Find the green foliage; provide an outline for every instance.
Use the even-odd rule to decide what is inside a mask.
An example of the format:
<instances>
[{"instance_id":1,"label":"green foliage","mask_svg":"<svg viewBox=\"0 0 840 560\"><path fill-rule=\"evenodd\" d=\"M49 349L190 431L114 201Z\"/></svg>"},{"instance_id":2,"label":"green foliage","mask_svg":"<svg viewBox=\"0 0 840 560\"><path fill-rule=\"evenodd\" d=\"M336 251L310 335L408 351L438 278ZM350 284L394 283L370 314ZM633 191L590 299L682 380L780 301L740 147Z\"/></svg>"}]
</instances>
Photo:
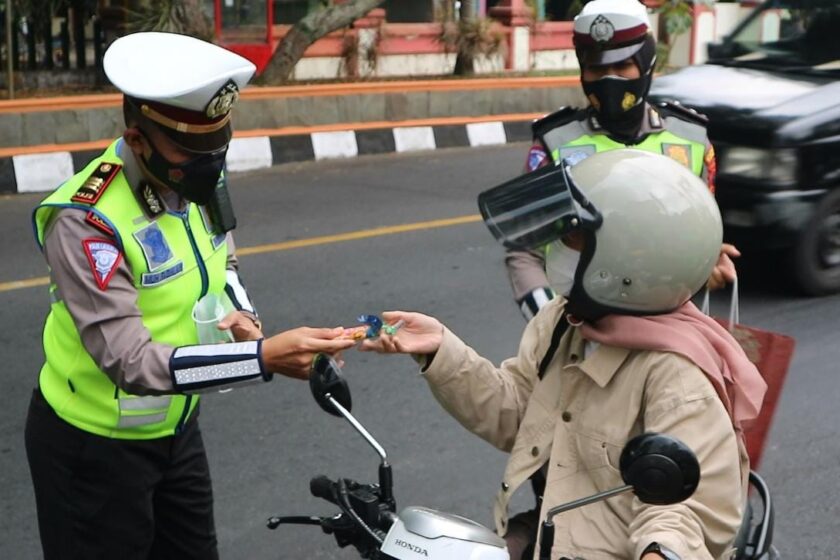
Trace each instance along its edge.
<instances>
[{"instance_id":1,"label":"green foliage","mask_svg":"<svg viewBox=\"0 0 840 560\"><path fill-rule=\"evenodd\" d=\"M671 51L676 37L690 31L693 23L693 5L700 4L709 6L713 5L714 0L665 0L656 11L664 25L666 39L661 41L657 45L657 71L664 69L668 64Z\"/></svg>"}]
</instances>

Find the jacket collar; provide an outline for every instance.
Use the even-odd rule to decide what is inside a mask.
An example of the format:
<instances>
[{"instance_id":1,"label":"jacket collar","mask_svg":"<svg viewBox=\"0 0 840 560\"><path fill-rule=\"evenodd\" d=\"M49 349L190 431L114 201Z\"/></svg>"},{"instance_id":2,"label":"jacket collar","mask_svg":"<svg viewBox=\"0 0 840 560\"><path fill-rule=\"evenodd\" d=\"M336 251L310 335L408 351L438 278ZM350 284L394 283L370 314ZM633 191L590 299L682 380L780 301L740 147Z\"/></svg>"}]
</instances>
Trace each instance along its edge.
<instances>
[{"instance_id":1,"label":"jacket collar","mask_svg":"<svg viewBox=\"0 0 840 560\"><path fill-rule=\"evenodd\" d=\"M569 353L570 363L565 367L576 367L586 374L601 388L607 385L630 354L631 350L624 348L609 346L601 344L587 357L583 359L584 353L585 340L581 335L579 329L572 327L572 338L570 342Z\"/></svg>"}]
</instances>

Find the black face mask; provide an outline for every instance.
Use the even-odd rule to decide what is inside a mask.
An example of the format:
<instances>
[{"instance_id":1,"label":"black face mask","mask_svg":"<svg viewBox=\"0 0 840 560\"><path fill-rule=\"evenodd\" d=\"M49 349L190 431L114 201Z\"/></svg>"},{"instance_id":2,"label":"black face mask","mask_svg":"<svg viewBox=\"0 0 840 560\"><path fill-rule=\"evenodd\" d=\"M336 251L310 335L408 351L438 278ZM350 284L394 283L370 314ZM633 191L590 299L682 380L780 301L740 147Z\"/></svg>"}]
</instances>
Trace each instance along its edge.
<instances>
[{"instance_id":1,"label":"black face mask","mask_svg":"<svg viewBox=\"0 0 840 560\"><path fill-rule=\"evenodd\" d=\"M607 76L591 82L581 82L584 92L598 115L599 122L607 131L623 140L630 140L636 136L641 127L645 112L645 101L650 85L650 73L635 79L629 79L612 76Z\"/></svg>"},{"instance_id":2,"label":"black face mask","mask_svg":"<svg viewBox=\"0 0 840 560\"><path fill-rule=\"evenodd\" d=\"M152 177L184 198L199 205L206 205L212 198L225 163L227 148L212 153L199 155L181 164L172 163L162 156L147 139L149 145L151 149L151 156L147 159L143 157L143 164L147 171Z\"/></svg>"}]
</instances>

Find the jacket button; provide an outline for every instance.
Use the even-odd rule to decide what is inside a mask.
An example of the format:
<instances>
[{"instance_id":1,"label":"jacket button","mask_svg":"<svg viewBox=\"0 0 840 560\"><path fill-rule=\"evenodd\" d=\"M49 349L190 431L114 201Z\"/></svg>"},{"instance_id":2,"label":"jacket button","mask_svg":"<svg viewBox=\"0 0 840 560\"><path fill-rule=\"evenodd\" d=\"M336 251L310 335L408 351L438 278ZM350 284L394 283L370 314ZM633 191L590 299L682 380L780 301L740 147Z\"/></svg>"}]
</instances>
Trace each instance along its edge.
<instances>
[{"instance_id":1,"label":"jacket button","mask_svg":"<svg viewBox=\"0 0 840 560\"><path fill-rule=\"evenodd\" d=\"M537 457L539 455L539 451L538 447L534 446L531 450L531 454L533 457Z\"/></svg>"},{"instance_id":2,"label":"jacket button","mask_svg":"<svg viewBox=\"0 0 840 560\"><path fill-rule=\"evenodd\" d=\"M572 418L572 416L570 412L566 411L564 411L561 416L562 420L565 422L570 422Z\"/></svg>"},{"instance_id":3,"label":"jacket button","mask_svg":"<svg viewBox=\"0 0 840 560\"><path fill-rule=\"evenodd\" d=\"M509 486L508 483L504 482L502 482L501 485L502 490L506 492L509 490Z\"/></svg>"}]
</instances>

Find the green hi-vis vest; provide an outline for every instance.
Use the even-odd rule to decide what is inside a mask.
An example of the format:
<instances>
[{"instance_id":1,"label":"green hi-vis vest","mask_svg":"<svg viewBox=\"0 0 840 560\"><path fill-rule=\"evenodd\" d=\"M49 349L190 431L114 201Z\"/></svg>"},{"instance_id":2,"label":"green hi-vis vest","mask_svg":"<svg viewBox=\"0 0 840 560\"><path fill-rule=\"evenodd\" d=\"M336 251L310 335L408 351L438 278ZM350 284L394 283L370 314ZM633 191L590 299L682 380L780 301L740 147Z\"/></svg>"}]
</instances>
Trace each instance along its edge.
<instances>
[{"instance_id":1,"label":"green hi-vis vest","mask_svg":"<svg viewBox=\"0 0 840 560\"><path fill-rule=\"evenodd\" d=\"M585 157L595 153L624 148L633 148L665 155L683 164L699 176L703 176L706 147L704 127L669 117L665 122L670 122L676 130L665 129L651 133L640 143L629 146L613 140L605 134L588 133L577 123L571 123L567 126L561 126L542 135L553 161L558 162L567 157Z\"/></svg>"},{"instance_id":2,"label":"green hi-vis vest","mask_svg":"<svg viewBox=\"0 0 840 560\"><path fill-rule=\"evenodd\" d=\"M42 247L48 226L60 209L72 208L91 213L114 232L117 243L133 275L141 318L153 342L179 347L198 343L197 331L191 315L194 302L207 293L221 293L225 285L227 250L224 236L213 234L199 207L190 203L183 213L164 211L152 219L148 218L121 170L106 185L93 205L72 200L99 170L106 170L123 163L117 154L118 140L82 171L61 186L35 209L33 217L38 242ZM198 401L197 397L181 395L136 396L119 389L99 368L83 346L76 326L64 303L58 299L55 284L49 288L53 302L44 327L43 338L46 361L40 373L39 386L45 398L60 417L80 429L109 438L126 439L154 439L177 433L194 410ZM91 238L105 238L91 229Z\"/></svg>"}]
</instances>

